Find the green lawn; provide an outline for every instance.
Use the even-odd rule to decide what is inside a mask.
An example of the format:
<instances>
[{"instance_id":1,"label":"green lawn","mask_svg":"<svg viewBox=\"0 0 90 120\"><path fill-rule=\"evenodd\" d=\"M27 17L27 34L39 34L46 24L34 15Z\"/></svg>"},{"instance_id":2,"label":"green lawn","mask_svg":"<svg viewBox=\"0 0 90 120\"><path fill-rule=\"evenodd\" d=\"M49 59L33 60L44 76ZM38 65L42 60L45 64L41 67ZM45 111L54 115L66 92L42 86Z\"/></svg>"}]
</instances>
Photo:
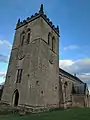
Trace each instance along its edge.
<instances>
[{"instance_id":1,"label":"green lawn","mask_svg":"<svg viewBox=\"0 0 90 120\"><path fill-rule=\"evenodd\" d=\"M90 108L78 108L74 109L62 110L60 110L49 112L44 113L34 114L23 116L17 115L11 114L13 115L8 114L10 115L0 115L0 120L90 120Z\"/></svg>"}]
</instances>

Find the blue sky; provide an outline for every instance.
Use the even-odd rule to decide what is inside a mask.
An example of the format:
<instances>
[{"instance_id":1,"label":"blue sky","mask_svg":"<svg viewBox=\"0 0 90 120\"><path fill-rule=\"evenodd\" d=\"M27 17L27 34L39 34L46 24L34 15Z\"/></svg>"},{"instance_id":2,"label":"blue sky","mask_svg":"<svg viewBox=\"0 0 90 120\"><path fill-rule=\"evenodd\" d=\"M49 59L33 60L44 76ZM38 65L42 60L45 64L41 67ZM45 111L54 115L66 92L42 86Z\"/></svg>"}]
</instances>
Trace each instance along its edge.
<instances>
[{"instance_id":1,"label":"blue sky","mask_svg":"<svg viewBox=\"0 0 90 120\"><path fill-rule=\"evenodd\" d=\"M55 25L59 25L60 29L60 50L59 48L60 67L72 73L77 73L80 78L89 83L90 77L90 52L90 6L90 0L34 0L4 0L0 1L0 83L5 80L4 79L3 77L4 77L7 70L9 54L10 54L11 46L12 45L15 31L15 26L18 19L19 18L22 20L28 18L26 17L30 16L36 12L38 12L41 3L45 4L44 5L44 10L47 15L52 21Z\"/></svg>"}]
</instances>

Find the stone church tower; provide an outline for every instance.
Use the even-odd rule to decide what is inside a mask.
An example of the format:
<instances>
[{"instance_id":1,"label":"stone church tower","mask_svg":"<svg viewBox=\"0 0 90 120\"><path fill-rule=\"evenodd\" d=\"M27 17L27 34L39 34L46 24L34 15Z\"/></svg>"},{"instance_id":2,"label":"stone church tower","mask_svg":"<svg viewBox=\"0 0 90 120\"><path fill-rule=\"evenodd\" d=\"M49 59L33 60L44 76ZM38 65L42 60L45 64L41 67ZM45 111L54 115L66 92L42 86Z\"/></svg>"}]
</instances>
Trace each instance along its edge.
<instances>
[{"instance_id":1,"label":"stone church tower","mask_svg":"<svg viewBox=\"0 0 90 120\"><path fill-rule=\"evenodd\" d=\"M12 106L20 106L36 108L40 108L57 107L59 106L59 89L59 40L59 29L57 25L57 28L56 28L45 14L43 10L43 5L41 5L39 12L34 15L33 15L22 22L21 22L19 18L17 25L16 26L16 30L13 44L9 62L7 74L2 97L2 102L6 103Z\"/></svg>"}]
</instances>

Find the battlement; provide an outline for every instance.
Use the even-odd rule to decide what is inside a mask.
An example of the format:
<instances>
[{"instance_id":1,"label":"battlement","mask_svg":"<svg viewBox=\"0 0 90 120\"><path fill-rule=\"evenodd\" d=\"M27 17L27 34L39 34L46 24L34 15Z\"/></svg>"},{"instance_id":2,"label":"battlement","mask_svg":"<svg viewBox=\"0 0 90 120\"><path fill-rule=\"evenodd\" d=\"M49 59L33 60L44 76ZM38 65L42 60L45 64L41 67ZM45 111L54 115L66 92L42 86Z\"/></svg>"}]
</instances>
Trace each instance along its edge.
<instances>
[{"instance_id":1,"label":"battlement","mask_svg":"<svg viewBox=\"0 0 90 120\"><path fill-rule=\"evenodd\" d=\"M50 20L44 12L43 9L43 4L41 4L39 12L34 14L35 15L31 15L31 17L26 17L28 18L22 21L21 22L19 17L17 24L16 25L16 30L26 24L40 17L42 17L54 31L59 35L59 26L55 27L55 26L52 22L51 20L50 22Z\"/></svg>"}]
</instances>

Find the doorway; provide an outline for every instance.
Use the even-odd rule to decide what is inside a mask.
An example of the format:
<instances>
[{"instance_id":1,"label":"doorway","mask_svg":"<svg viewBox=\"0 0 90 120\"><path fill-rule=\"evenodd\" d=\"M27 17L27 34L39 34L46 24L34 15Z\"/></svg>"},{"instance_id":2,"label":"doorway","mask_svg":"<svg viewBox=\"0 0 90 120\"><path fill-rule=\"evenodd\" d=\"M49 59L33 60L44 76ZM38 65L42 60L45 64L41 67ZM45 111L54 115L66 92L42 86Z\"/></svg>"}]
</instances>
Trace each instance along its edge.
<instances>
[{"instance_id":1,"label":"doorway","mask_svg":"<svg viewBox=\"0 0 90 120\"><path fill-rule=\"evenodd\" d=\"M15 90L14 94L13 98L14 96L14 106L18 106L19 97L19 93L18 90Z\"/></svg>"}]
</instances>

